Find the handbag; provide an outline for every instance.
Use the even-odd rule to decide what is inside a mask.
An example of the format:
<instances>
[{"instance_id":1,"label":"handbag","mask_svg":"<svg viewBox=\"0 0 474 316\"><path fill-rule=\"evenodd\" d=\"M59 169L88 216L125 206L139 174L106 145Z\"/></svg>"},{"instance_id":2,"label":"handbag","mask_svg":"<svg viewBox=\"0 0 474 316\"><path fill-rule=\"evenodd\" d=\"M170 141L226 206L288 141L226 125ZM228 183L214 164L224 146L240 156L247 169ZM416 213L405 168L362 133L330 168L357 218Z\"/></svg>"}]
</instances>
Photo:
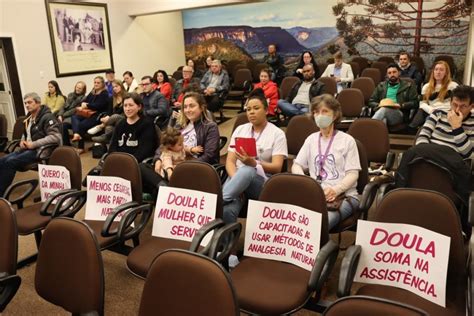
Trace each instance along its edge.
<instances>
[{"instance_id":1,"label":"handbag","mask_svg":"<svg viewBox=\"0 0 474 316\"><path fill-rule=\"evenodd\" d=\"M75 114L81 117L85 118L89 118L96 114L96 112L97 111L86 108L78 107L77 106Z\"/></svg>"}]
</instances>

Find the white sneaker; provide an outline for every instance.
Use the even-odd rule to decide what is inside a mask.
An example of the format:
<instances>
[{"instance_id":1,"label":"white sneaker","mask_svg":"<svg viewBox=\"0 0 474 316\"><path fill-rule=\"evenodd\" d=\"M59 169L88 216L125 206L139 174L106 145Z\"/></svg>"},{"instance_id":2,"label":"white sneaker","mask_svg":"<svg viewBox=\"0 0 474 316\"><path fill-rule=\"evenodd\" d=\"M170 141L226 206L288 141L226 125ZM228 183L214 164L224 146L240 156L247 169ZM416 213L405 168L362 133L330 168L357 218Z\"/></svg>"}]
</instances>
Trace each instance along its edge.
<instances>
[{"instance_id":1,"label":"white sneaker","mask_svg":"<svg viewBox=\"0 0 474 316\"><path fill-rule=\"evenodd\" d=\"M102 127L104 126L100 124L94 127L89 129L87 132L89 135L94 135L102 131L104 127Z\"/></svg>"},{"instance_id":2,"label":"white sneaker","mask_svg":"<svg viewBox=\"0 0 474 316\"><path fill-rule=\"evenodd\" d=\"M235 255L230 255L228 260L229 266L229 268L233 269L234 268L240 263L237 256Z\"/></svg>"}]
</instances>

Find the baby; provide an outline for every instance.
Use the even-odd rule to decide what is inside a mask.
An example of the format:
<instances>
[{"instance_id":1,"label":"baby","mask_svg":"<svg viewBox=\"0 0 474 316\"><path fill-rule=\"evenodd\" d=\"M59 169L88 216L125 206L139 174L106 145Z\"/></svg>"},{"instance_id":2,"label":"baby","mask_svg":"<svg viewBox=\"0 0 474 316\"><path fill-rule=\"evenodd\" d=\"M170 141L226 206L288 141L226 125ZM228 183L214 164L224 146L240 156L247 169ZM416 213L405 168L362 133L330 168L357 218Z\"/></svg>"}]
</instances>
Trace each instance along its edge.
<instances>
[{"instance_id":1,"label":"baby","mask_svg":"<svg viewBox=\"0 0 474 316\"><path fill-rule=\"evenodd\" d=\"M162 133L161 138L161 154L160 158L162 163L155 167L155 171L161 175L165 179L170 179L173 171L177 164L185 160L185 151L183 143L184 139L180 131L176 129L171 127L167 127Z\"/></svg>"}]
</instances>

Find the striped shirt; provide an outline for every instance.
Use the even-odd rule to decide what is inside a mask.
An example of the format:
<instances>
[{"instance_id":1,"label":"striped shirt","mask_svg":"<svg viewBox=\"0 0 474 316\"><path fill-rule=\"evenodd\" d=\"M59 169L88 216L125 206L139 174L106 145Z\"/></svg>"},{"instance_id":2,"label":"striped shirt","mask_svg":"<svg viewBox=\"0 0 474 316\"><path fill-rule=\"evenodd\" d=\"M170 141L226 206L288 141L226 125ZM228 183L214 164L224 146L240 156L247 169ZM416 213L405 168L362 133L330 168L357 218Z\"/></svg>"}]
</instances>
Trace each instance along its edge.
<instances>
[{"instance_id":1,"label":"striped shirt","mask_svg":"<svg viewBox=\"0 0 474 316\"><path fill-rule=\"evenodd\" d=\"M448 120L447 116L448 110L441 109L433 112L427 119L416 141L416 145L423 143L434 143L450 147L460 154L464 159L473 158L474 138L474 117L471 113L462 123L462 126L453 130Z\"/></svg>"}]
</instances>

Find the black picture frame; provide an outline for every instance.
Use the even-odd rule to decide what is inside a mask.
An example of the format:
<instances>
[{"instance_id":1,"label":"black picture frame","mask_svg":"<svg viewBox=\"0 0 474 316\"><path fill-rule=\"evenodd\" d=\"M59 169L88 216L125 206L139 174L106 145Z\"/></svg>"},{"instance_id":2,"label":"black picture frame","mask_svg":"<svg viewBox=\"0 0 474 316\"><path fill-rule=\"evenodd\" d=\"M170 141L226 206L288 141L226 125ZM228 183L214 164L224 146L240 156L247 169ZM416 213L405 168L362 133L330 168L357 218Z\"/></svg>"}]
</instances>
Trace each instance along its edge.
<instances>
[{"instance_id":1,"label":"black picture frame","mask_svg":"<svg viewBox=\"0 0 474 316\"><path fill-rule=\"evenodd\" d=\"M113 68L113 59L110 32L108 12L106 3L74 2L63 1L45 0L49 30L53 54L55 69L57 77L62 77L104 72L105 71Z\"/></svg>"}]
</instances>

